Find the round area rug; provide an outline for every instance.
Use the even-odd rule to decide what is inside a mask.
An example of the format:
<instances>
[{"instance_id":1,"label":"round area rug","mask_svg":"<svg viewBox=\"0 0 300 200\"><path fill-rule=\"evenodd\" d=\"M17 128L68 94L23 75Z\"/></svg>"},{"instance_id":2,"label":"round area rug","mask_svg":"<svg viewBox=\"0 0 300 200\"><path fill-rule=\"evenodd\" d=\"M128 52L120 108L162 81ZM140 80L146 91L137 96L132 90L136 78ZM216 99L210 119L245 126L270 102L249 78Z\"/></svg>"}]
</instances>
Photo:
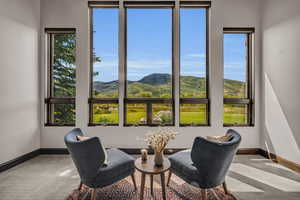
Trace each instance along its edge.
<instances>
[{"instance_id":1,"label":"round area rug","mask_svg":"<svg viewBox=\"0 0 300 200\"><path fill-rule=\"evenodd\" d=\"M135 190L130 176L112 185L102 188L97 189L97 200L139 200L141 176L142 175L138 172L135 173L138 190ZM201 194L200 189L192 186L188 184L178 177L173 174L170 183L169 187L166 187L166 191L167 199L172 200L201 200ZM154 194L155 195L151 196L150 189L150 177L146 175L146 182L144 194L144 199L146 200L151 199L160 200L162 199L162 195L159 176L154 176ZM207 190L207 194L208 200L236 200L236 198L231 194L226 195L222 187L218 187L216 188ZM83 186L81 190L74 190L67 198L67 200L89 200L91 197L90 192L90 188Z\"/></svg>"}]
</instances>

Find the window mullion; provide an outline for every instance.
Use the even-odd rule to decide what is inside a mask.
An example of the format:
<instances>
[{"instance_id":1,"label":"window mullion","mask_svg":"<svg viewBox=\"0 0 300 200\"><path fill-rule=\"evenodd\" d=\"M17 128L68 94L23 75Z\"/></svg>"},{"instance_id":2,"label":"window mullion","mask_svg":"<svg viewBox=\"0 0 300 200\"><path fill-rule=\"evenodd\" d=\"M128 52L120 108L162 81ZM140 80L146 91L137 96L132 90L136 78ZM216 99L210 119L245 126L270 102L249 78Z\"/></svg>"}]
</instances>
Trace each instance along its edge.
<instances>
[{"instance_id":1,"label":"window mullion","mask_svg":"<svg viewBox=\"0 0 300 200\"><path fill-rule=\"evenodd\" d=\"M146 113L147 111L147 116L146 121L147 119L147 125L151 125L152 123L152 103L148 103L146 104L147 108Z\"/></svg>"},{"instance_id":2,"label":"window mullion","mask_svg":"<svg viewBox=\"0 0 300 200\"><path fill-rule=\"evenodd\" d=\"M180 20L179 16L180 12L180 6L179 1L175 1L175 7L173 10L173 61L173 79L174 77L173 84L173 94L174 102L173 106L174 118L174 123L176 127L179 127L179 118L180 112L179 114L180 106L180 24Z\"/></svg>"},{"instance_id":3,"label":"window mullion","mask_svg":"<svg viewBox=\"0 0 300 200\"><path fill-rule=\"evenodd\" d=\"M119 126L122 126L126 121L126 107L124 103L124 99L126 98L126 42L127 44L126 37L126 9L124 8L124 4L123 0L120 0L119 3L119 39L118 37L119 43Z\"/></svg>"}]
</instances>

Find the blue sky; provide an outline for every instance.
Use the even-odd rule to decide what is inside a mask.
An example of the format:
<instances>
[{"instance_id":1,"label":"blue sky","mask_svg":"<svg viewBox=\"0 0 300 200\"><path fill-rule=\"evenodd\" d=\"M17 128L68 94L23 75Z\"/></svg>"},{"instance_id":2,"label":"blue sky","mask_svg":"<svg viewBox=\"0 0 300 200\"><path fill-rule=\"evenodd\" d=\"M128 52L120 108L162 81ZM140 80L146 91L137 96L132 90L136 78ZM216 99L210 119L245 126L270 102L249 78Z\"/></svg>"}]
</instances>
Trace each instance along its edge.
<instances>
[{"instance_id":1,"label":"blue sky","mask_svg":"<svg viewBox=\"0 0 300 200\"><path fill-rule=\"evenodd\" d=\"M127 16L127 76L128 80L138 80L143 77L152 73L171 73L172 47L172 9L128 9ZM205 9L181 9L180 18L181 33L180 50L181 75L203 77L205 74L205 20ZM96 55L100 57L102 61L94 65L94 71L99 71L99 75L94 80L106 82L118 79L118 9L94 9L93 15L94 29L94 47ZM240 50L244 48L245 35L238 35L226 34L224 37L224 66L225 64L224 74L225 78L237 80L245 80L245 76L244 69L246 52Z\"/></svg>"}]
</instances>

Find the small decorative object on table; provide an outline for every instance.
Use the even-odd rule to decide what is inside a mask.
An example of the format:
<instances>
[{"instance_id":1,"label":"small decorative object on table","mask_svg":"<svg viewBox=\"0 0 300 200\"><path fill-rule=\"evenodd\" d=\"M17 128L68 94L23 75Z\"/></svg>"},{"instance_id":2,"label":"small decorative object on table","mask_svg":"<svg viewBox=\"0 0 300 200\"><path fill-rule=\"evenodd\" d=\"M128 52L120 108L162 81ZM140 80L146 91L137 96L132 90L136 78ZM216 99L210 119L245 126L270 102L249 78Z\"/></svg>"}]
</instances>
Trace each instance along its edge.
<instances>
[{"instance_id":1,"label":"small decorative object on table","mask_svg":"<svg viewBox=\"0 0 300 200\"><path fill-rule=\"evenodd\" d=\"M146 149L141 149L141 159L142 161L146 161L147 159L147 157L148 153Z\"/></svg>"},{"instance_id":2,"label":"small decorative object on table","mask_svg":"<svg viewBox=\"0 0 300 200\"><path fill-rule=\"evenodd\" d=\"M164 158L163 153L164 150L166 146L171 139L175 139L175 137L177 134L178 133L174 130L169 128L159 128L158 130L151 132L150 132L146 134L145 142L147 142L150 147L154 150L154 162L156 166L162 166Z\"/></svg>"}]
</instances>

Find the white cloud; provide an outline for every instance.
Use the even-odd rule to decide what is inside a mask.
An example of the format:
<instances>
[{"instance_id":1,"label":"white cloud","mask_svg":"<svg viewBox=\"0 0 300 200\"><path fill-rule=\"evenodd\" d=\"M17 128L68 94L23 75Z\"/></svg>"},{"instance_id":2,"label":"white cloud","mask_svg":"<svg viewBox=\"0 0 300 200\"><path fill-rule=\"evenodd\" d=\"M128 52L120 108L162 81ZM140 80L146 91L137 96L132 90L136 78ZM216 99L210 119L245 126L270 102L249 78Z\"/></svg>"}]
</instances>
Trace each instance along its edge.
<instances>
[{"instance_id":1,"label":"white cloud","mask_svg":"<svg viewBox=\"0 0 300 200\"><path fill-rule=\"evenodd\" d=\"M245 63L241 62L233 62L231 63L227 63L223 66L227 69L231 69L244 68L245 67Z\"/></svg>"},{"instance_id":2,"label":"white cloud","mask_svg":"<svg viewBox=\"0 0 300 200\"><path fill-rule=\"evenodd\" d=\"M184 69L189 68L194 68L192 69L198 68L199 65L205 67L205 61L200 61L199 63L199 61L183 60L182 59L181 66L182 67L186 68Z\"/></svg>"},{"instance_id":3,"label":"white cloud","mask_svg":"<svg viewBox=\"0 0 300 200\"><path fill-rule=\"evenodd\" d=\"M167 68L171 68L171 59L170 61L166 60L129 60L127 64L127 68L136 69L156 69Z\"/></svg>"},{"instance_id":4,"label":"white cloud","mask_svg":"<svg viewBox=\"0 0 300 200\"><path fill-rule=\"evenodd\" d=\"M202 77L206 75L206 73L202 71L198 72L200 71L185 71L180 74L183 76L191 76Z\"/></svg>"}]
</instances>

